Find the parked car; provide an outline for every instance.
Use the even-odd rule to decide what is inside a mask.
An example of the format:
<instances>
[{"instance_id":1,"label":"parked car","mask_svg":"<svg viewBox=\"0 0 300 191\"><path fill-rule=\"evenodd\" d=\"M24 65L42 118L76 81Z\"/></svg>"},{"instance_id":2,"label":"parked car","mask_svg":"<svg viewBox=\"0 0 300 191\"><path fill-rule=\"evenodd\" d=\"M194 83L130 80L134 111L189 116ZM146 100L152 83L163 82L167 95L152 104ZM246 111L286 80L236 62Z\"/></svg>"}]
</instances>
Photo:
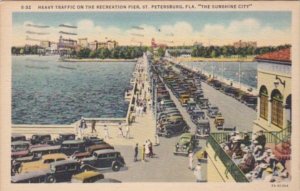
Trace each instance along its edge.
<instances>
[{"instance_id":1,"label":"parked car","mask_svg":"<svg viewBox=\"0 0 300 191\"><path fill-rule=\"evenodd\" d=\"M11 143L11 157L14 159L15 158L27 156L29 153L30 142L28 141L15 141Z\"/></svg>"},{"instance_id":2,"label":"parked car","mask_svg":"<svg viewBox=\"0 0 300 191\"><path fill-rule=\"evenodd\" d=\"M50 168L49 170L45 170L44 172L46 176L46 182L48 183L63 182L67 182L71 181L72 176L79 173L83 172L81 167L81 163L80 162L76 160L68 159L69 160L65 160L54 162L50 164Z\"/></svg>"},{"instance_id":3,"label":"parked car","mask_svg":"<svg viewBox=\"0 0 300 191\"><path fill-rule=\"evenodd\" d=\"M200 105L198 106L202 109L207 109L209 105L209 100L206 98L200 98L195 101Z\"/></svg>"},{"instance_id":4,"label":"parked car","mask_svg":"<svg viewBox=\"0 0 300 191\"><path fill-rule=\"evenodd\" d=\"M83 169L86 170L93 170L98 169L96 170L107 169L111 169L114 171L119 171L121 167L123 167L125 166L125 162L123 157L121 156L120 152L116 151L112 149L103 149L105 150L100 150L94 151L93 156L86 158L82 159Z\"/></svg>"},{"instance_id":5,"label":"parked car","mask_svg":"<svg viewBox=\"0 0 300 191\"><path fill-rule=\"evenodd\" d=\"M193 134L189 133L185 133L181 135L178 141L175 146L175 149L174 154L176 155L180 154L188 156L189 152L191 152L195 149L196 145L196 143L195 136Z\"/></svg>"},{"instance_id":6,"label":"parked car","mask_svg":"<svg viewBox=\"0 0 300 191\"><path fill-rule=\"evenodd\" d=\"M75 140L76 135L73 133L61 133L60 135L59 133L58 139L57 137L54 141L54 144L59 145L63 143L64 141L71 140Z\"/></svg>"},{"instance_id":7,"label":"parked car","mask_svg":"<svg viewBox=\"0 0 300 191\"><path fill-rule=\"evenodd\" d=\"M219 112L219 108L217 106L211 105L213 106L209 106L207 113L208 117L213 118L215 118Z\"/></svg>"},{"instance_id":8,"label":"parked car","mask_svg":"<svg viewBox=\"0 0 300 191\"><path fill-rule=\"evenodd\" d=\"M86 146L85 141L81 140L67 140L69 141L64 141L61 145L61 147L60 152L61 152L67 155L68 156L69 156L75 153L76 152L84 152L86 148Z\"/></svg>"},{"instance_id":9,"label":"parked car","mask_svg":"<svg viewBox=\"0 0 300 191\"><path fill-rule=\"evenodd\" d=\"M159 136L163 136L168 138L173 136L176 135L186 132L190 131L189 130L189 127L187 125L184 121L181 121L181 122L173 124L169 124L157 129L157 135Z\"/></svg>"},{"instance_id":10,"label":"parked car","mask_svg":"<svg viewBox=\"0 0 300 191\"><path fill-rule=\"evenodd\" d=\"M202 119L198 121L197 122L196 126L197 125L195 134L197 139L200 138L204 138L209 136L210 132L210 123L208 119Z\"/></svg>"},{"instance_id":11,"label":"parked car","mask_svg":"<svg viewBox=\"0 0 300 191\"><path fill-rule=\"evenodd\" d=\"M60 153L57 153L53 154L49 154L42 156L39 160L32 162L26 162L22 163L22 165L19 171L19 172L23 173L26 173L32 171L40 170L49 169L49 164L56 161L66 160L67 158L68 157L64 154Z\"/></svg>"},{"instance_id":12,"label":"parked car","mask_svg":"<svg viewBox=\"0 0 300 191\"><path fill-rule=\"evenodd\" d=\"M71 183L93 183L100 180L104 179L104 175L102 173L95 171L87 171L80 173L72 176Z\"/></svg>"},{"instance_id":13,"label":"parked car","mask_svg":"<svg viewBox=\"0 0 300 191\"><path fill-rule=\"evenodd\" d=\"M20 141L26 141L26 136L24 135L16 134L12 134L11 137L11 142Z\"/></svg>"},{"instance_id":14,"label":"parked car","mask_svg":"<svg viewBox=\"0 0 300 191\"><path fill-rule=\"evenodd\" d=\"M31 172L25 173L17 174L11 177L11 183L45 183L46 181L46 175L44 171L33 171L35 172Z\"/></svg>"},{"instance_id":15,"label":"parked car","mask_svg":"<svg viewBox=\"0 0 300 191\"><path fill-rule=\"evenodd\" d=\"M75 152L71 157L75 159L80 159L92 156L93 152L99 150L110 149L114 149L114 147L104 142L105 143L94 145L87 147L86 152Z\"/></svg>"},{"instance_id":16,"label":"parked car","mask_svg":"<svg viewBox=\"0 0 300 191\"><path fill-rule=\"evenodd\" d=\"M32 135L32 136L30 140L31 144L46 144L50 142L51 140L51 135L49 134L36 134Z\"/></svg>"},{"instance_id":17,"label":"parked car","mask_svg":"<svg viewBox=\"0 0 300 191\"><path fill-rule=\"evenodd\" d=\"M104 140L99 138L95 136L87 136L89 137L84 137L83 139L85 143L85 145L86 147L94 145L101 144L105 143Z\"/></svg>"},{"instance_id":18,"label":"parked car","mask_svg":"<svg viewBox=\"0 0 300 191\"><path fill-rule=\"evenodd\" d=\"M44 155L46 154L59 153L61 148L61 146L59 145L52 145L54 146L49 146L39 147L31 148L30 150L30 154L35 157L39 158Z\"/></svg>"}]
</instances>

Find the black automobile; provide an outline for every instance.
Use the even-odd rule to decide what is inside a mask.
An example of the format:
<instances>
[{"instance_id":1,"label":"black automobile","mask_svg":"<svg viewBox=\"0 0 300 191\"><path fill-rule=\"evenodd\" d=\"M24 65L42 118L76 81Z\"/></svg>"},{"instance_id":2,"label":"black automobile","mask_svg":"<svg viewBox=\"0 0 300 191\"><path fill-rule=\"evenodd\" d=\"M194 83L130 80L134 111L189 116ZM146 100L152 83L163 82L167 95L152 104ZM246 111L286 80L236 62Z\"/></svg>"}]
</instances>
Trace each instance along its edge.
<instances>
[{"instance_id":1,"label":"black automobile","mask_svg":"<svg viewBox=\"0 0 300 191\"><path fill-rule=\"evenodd\" d=\"M49 134L36 134L32 135L32 136L30 141L32 145L37 144L46 144L50 142L51 140L51 135Z\"/></svg>"},{"instance_id":2,"label":"black automobile","mask_svg":"<svg viewBox=\"0 0 300 191\"><path fill-rule=\"evenodd\" d=\"M83 172L81 167L81 163L79 161L70 159L68 160L57 161L50 164L50 170L45 171L46 177L46 182L48 183L63 182L67 182L71 181L72 176L79 173Z\"/></svg>"},{"instance_id":3,"label":"black automobile","mask_svg":"<svg viewBox=\"0 0 300 191\"><path fill-rule=\"evenodd\" d=\"M20 141L26 141L26 137L24 135L16 134L12 134L11 137L11 142Z\"/></svg>"},{"instance_id":4,"label":"black automobile","mask_svg":"<svg viewBox=\"0 0 300 191\"><path fill-rule=\"evenodd\" d=\"M99 138L95 136L90 136L88 137L84 137L83 140L85 143L85 147L88 147L93 145L102 144L106 142L104 140Z\"/></svg>"},{"instance_id":5,"label":"black automobile","mask_svg":"<svg viewBox=\"0 0 300 191\"><path fill-rule=\"evenodd\" d=\"M103 149L105 150L100 150L94 151L93 155L90 157L82 159L82 169L85 170L95 170L111 169L114 171L119 171L121 167L123 167L125 166L125 162L123 157L121 156L120 152L116 151L112 149Z\"/></svg>"},{"instance_id":6,"label":"black automobile","mask_svg":"<svg viewBox=\"0 0 300 191\"><path fill-rule=\"evenodd\" d=\"M157 129L157 135L159 136L163 136L169 138L175 135L176 135L180 134L184 132L188 132L189 131L189 127L187 125L184 121L179 122L174 124L168 124L161 127Z\"/></svg>"},{"instance_id":7,"label":"black automobile","mask_svg":"<svg viewBox=\"0 0 300 191\"><path fill-rule=\"evenodd\" d=\"M11 183L45 183L46 181L46 176L47 178L45 171L34 171L32 172L17 174L11 177Z\"/></svg>"},{"instance_id":8,"label":"black automobile","mask_svg":"<svg viewBox=\"0 0 300 191\"><path fill-rule=\"evenodd\" d=\"M85 141L81 140L67 140L69 141L64 141L61 145L60 152L61 152L67 155L68 156L69 156L75 153L76 152L84 152L86 148L86 146Z\"/></svg>"},{"instance_id":9,"label":"black automobile","mask_svg":"<svg viewBox=\"0 0 300 191\"><path fill-rule=\"evenodd\" d=\"M57 139L55 139L54 144L60 145L61 144L65 141L70 140L75 140L76 135L73 133L63 133L59 134L59 135Z\"/></svg>"}]
</instances>

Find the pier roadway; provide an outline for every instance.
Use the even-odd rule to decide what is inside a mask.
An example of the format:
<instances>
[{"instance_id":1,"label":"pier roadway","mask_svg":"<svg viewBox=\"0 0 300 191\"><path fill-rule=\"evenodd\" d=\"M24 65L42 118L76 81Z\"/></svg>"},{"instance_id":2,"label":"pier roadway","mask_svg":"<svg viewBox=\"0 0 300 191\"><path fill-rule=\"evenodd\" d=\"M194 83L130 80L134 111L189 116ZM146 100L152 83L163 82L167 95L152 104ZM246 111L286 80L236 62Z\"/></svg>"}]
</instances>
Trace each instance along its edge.
<instances>
[{"instance_id":1,"label":"pier roadway","mask_svg":"<svg viewBox=\"0 0 300 191\"><path fill-rule=\"evenodd\" d=\"M202 89L204 93L204 96L208 98L211 104L218 106L221 112L225 119L225 124L223 125L227 128L231 128L235 126L236 126L238 132L239 131L252 131L253 123L253 122L256 118L256 111L252 109L233 98L224 94L218 90L217 90L205 83L202 83ZM214 131L218 131L214 126L213 119L210 119L211 125L211 131L214 132Z\"/></svg>"}]
</instances>

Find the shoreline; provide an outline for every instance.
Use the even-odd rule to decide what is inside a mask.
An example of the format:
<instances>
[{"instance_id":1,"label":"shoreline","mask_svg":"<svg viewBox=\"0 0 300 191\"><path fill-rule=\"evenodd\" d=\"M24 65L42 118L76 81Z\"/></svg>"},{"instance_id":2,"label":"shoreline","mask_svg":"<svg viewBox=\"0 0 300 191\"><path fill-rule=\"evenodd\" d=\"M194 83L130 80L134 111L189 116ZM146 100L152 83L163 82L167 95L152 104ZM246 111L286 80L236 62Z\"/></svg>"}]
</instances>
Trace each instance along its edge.
<instances>
[{"instance_id":1,"label":"shoreline","mask_svg":"<svg viewBox=\"0 0 300 191\"><path fill-rule=\"evenodd\" d=\"M138 60L136 59L107 59L87 58L82 59L76 58L65 58L57 60L60 62L135 62Z\"/></svg>"},{"instance_id":2,"label":"shoreline","mask_svg":"<svg viewBox=\"0 0 300 191\"><path fill-rule=\"evenodd\" d=\"M254 57L238 58L212 58L196 57L190 57L186 58L180 57L178 57L174 59L178 62L254 62Z\"/></svg>"}]
</instances>

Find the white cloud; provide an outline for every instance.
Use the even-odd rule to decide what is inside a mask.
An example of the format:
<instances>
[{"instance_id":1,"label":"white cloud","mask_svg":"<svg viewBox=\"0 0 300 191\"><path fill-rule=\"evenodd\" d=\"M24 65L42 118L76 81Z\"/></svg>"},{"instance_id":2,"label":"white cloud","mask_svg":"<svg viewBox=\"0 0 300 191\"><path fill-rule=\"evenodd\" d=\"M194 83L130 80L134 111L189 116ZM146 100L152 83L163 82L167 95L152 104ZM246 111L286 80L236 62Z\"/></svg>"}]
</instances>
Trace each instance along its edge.
<instances>
[{"instance_id":1,"label":"white cloud","mask_svg":"<svg viewBox=\"0 0 300 191\"><path fill-rule=\"evenodd\" d=\"M204 25L201 31L196 31L190 23L183 21L177 22L173 24L162 25L158 27L152 25L144 24L138 25L144 29L142 30L132 28L124 30L115 26L108 26L106 27L95 24L92 20L84 19L77 22L78 29L73 29L63 28L56 26L48 28L47 31L51 34L44 37L53 41L57 41L59 36L59 31L62 30L66 32L74 32L78 33L78 37L87 37L89 42L94 40L103 41L107 39L117 40L121 44L134 44L141 42L145 45L150 45L151 39L154 38L160 43L167 43L170 45L175 45L190 44L196 41L198 42L202 42L207 45L207 43L221 45L228 44L232 44L233 41L241 40L250 41L250 40L257 41L259 46L266 45L276 45L290 42L291 33L290 29L276 29L270 26L264 25L259 21L252 18L231 21L228 25L222 24L208 24ZM25 24L34 24L30 21L26 21L21 25L15 25L13 29L14 33L13 43L21 45L25 43L26 33L25 33L28 28ZM45 29L34 29L36 30L40 30L44 32ZM169 42L174 41L174 44ZM43 23L37 23L41 25Z\"/></svg>"}]
</instances>

